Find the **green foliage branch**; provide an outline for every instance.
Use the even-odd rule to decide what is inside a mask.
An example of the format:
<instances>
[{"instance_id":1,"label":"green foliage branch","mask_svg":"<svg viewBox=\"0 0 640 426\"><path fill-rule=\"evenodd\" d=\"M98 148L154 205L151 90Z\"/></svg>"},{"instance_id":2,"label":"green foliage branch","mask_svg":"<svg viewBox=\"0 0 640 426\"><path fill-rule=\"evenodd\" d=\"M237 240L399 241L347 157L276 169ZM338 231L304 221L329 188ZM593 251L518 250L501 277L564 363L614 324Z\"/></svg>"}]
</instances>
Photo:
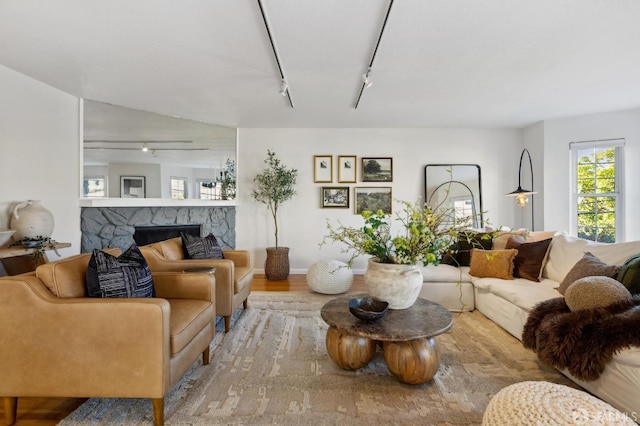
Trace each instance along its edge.
<instances>
[{"instance_id":1,"label":"green foliage branch","mask_svg":"<svg viewBox=\"0 0 640 426\"><path fill-rule=\"evenodd\" d=\"M338 242L345 245L341 252L350 254L349 265L351 266L356 257L367 254L376 258L382 263L435 265L439 264L444 254L449 252L451 247L468 228L469 217L459 217L452 223L451 218L455 216L451 210L442 208L435 212L430 206L404 201L398 201L403 205L402 209L394 213L394 220L401 224L403 230L400 234L392 235L392 217L381 210L374 212L367 210L361 214L365 224L361 227L344 226L341 222L333 226L328 220L326 225L328 232L320 245L324 245L329 241Z\"/></svg>"}]
</instances>

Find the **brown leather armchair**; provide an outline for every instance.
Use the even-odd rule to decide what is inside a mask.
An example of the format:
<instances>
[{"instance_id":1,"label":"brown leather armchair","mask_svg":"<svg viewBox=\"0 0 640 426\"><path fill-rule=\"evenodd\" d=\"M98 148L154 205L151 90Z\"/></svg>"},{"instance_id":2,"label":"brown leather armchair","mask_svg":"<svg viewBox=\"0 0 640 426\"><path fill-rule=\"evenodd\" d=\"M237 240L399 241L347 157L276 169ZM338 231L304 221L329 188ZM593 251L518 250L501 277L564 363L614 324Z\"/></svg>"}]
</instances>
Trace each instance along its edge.
<instances>
[{"instance_id":1,"label":"brown leather armchair","mask_svg":"<svg viewBox=\"0 0 640 426\"><path fill-rule=\"evenodd\" d=\"M153 273L157 298L86 298L85 275L91 254L82 254L39 266L35 272L0 279L0 395L3 399L7 424L15 423L19 397L96 397L151 398L156 426L164 423L164 396L201 354L203 364L209 364L209 346L215 334L215 279L207 274Z\"/></svg>"},{"instance_id":2,"label":"brown leather armchair","mask_svg":"<svg viewBox=\"0 0 640 426\"><path fill-rule=\"evenodd\" d=\"M185 259L184 256L181 237L171 239L139 247L149 266L152 271L165 271L179 272L196 268L215 268L216 292L216 312L218 316L223 316L225 323L225 332L229 332L231 325L230 320L232 315L242 303L246 310L247 300L251 290L251 283L253 276L253 268L251 256L247 250L223 250L224 259Z\"/></svg>"}]
</instances>

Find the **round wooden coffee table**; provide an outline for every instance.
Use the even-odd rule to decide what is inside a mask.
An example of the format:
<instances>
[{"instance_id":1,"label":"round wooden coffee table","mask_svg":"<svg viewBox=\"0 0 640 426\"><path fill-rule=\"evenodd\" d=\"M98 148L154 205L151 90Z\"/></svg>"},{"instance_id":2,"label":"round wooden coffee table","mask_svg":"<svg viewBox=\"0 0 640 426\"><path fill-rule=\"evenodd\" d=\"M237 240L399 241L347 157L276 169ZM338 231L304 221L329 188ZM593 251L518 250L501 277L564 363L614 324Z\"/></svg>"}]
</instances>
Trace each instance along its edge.
<instances>
[{"instance_id":1,"label":"round wooden coffee table","mask_svg":"<svg viewBox=\"0 0 640 426\"><path fill-rule=\"evenodd\" d=\"M373 359L378 341L382 343L385 363L391 372L402 382L409 384L419 384L429 381L438 371L440 359L435 337L449 330L453 324L452 314L445 308L434 302L419 298L412 307L402 310L389 310L385 317L375 322L365 322L353 316L349 310L349 299L366 295L346 295L327 302L321 309L321 316L329 326L326 337L326 345L328 353L332 360L342 368L354 370L365 366Z\"/></svg>"}]
</instances>

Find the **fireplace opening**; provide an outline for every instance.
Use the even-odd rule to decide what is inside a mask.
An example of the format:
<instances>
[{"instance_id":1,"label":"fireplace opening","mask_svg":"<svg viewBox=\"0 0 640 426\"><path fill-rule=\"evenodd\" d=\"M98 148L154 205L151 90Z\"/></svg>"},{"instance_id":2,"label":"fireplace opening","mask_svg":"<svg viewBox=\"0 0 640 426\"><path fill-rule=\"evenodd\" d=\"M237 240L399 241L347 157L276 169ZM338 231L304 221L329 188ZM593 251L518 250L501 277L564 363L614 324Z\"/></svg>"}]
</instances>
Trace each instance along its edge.
<instances>
[{"instance_id":1,"label":"fireplace opening","mask_svg":"<svg viewBox=\"0 0 640 426\"><path fill-rule=\"evenodd\" d=\"M139 246L145 245L177 237L179 237L181 232L187 234L197 236L201 236L201 225L196 224L194 225L173 225L151 226L147 226L135 227L135 231L133 237L135 243Z\"/></svg>"}]
</instances>

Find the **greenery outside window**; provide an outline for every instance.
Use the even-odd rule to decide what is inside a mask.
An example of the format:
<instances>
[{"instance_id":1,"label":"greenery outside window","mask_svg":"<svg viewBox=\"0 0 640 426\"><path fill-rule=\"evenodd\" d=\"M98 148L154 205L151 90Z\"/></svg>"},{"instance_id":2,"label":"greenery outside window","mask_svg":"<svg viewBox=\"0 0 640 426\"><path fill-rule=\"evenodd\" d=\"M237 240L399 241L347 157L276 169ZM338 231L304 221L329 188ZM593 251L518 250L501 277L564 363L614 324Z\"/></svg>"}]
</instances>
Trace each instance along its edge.
<instances>
[{"instance_id":1,"label":"greenery outside window","mask_svg":"<svg viewBox=\"0 0 640 426\"><path fill-rule=\"evenodd\" d=\"M622 160L624 140L620 139L610 140L582 142L574 142L570 144L572 159L572 210L572 228L573 234L581 238L607 243L622 242L623 216L623 193L621 188L622 176Z\"/></svg>"},{"instance_id":2,"label":"greenery outside window","mask_svg":"<svg viewBox=\"0 0 640 426\"><path fill-rule=\"evenodd\" d=\"M170 177L171 199L186 199L188 195L187 192L187 179L180 177Z\"/></svg>"}]
</instances>

